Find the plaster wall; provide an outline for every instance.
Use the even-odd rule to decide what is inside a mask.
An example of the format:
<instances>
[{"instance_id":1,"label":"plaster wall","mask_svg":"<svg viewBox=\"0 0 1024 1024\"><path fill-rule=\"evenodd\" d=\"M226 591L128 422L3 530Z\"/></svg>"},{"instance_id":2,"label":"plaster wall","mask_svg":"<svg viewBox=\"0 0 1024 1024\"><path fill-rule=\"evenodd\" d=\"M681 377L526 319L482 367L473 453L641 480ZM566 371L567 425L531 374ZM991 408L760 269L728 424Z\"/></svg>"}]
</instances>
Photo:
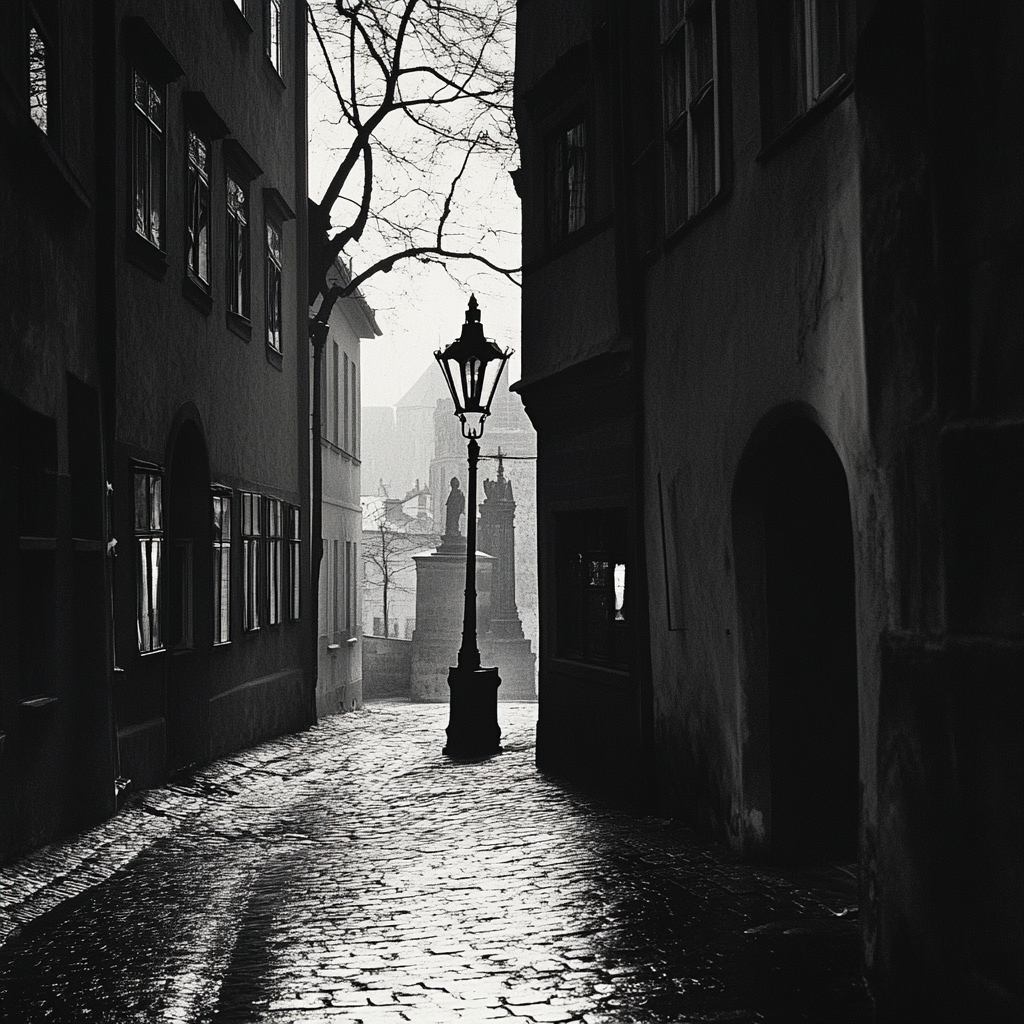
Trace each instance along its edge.
<instances>
[{"instance_id":1,"label":"plaster wall","mask_svg":"<svg viewBox=\"0 0 1024 1024\"><path fill-rule=\"evenodd\" d=\"M876 471L869 438L860 304L859 195L855 108L850 96L769 156L760 156L756 76L734 76L735 165L732 192L670 248L648 274L646 292L648 319L644 471L656 746L667 800L726 830L733 844L753 852L763 847L766 808L755 806L743 787L744 755L750 740L730 509L739 461L758 425L782 406L802 407L824 430L843 463L850 495L855 558L862 783L866 794L873 793L880 648L877 640L889 615L886 593L889 539L884 526L887 497ZM732 38L735 66L756 67L755 27L743 22L754 12L734 11ZM678 601L670 624L668 601Z\"/></svg>"}]
</instances>

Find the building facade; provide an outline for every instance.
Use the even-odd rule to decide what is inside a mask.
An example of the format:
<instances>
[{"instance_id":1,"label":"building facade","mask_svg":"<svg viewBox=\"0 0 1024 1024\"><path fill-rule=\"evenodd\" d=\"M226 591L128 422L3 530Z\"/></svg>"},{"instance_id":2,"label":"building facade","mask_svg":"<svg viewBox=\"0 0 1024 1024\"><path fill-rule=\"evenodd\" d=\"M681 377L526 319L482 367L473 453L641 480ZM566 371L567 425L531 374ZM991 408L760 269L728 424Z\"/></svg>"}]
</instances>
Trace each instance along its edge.
<instances>
[{"instance_id":1,"label":"building facade","mask_svg":"<svg viewBox=\"0 0 1024 1024\"><path fill-rule=\"evenodd\" d=\"M320 576L317 700L318 716L362 707L362 512L360 498L361 474L360 341L381 335L372 310L358 291L333 306L321 377L322 536L324 545ZM350 271L338 260L328 275L328 285L346 285L351 279Z\"/></svg>"},{"instance_id":2,"label":"building facade","mask_svg":"<svg viewBox=\"0 0 1024 1024\"><path fill-rule=\"evenodd\" d=\"M858 866L865 962L881 1020L1010 1015L1020 1007L1021 881L1021 677L1024 568L1019 528L1024 511L1021 382L1021 17L1010 3L959 19L945 2L740 4L716 1L635 5L520 0L515 98L523 161L517 180L524 212L523 380L516 386L537 429L541 623L538 764L650 798L660 808L692 818L748 856Z\"/></svg>"},{"instance_id":3,"label":"building facade","mask_svg":"<svg viewBox=\"0 0 1024 1024\"><path fill-rule=\"evenodd\" d=\"M109 395L104 388L105 351L98 327L96 245L101 154L96 143L96 114L91 98L95 68L91 43L96 30L94 4L6 4L0 41L0 261L0 733L0 861L109 814L114 808L115 750L110 686L112 671L108 502L104 482L109 476Z\"/></svg>"}]
</instances>

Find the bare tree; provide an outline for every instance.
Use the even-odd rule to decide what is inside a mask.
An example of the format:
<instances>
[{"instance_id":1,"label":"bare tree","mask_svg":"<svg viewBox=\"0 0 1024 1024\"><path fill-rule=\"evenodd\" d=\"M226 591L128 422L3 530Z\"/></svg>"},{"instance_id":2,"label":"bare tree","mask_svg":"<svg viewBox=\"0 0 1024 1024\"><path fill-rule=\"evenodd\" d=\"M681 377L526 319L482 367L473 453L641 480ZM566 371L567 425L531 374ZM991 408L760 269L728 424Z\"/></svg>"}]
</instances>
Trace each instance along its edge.
<instances>
[{"instance_id":1,"label":"bare tree","mask_svg":"<svg viewBox=\"0 0 1024 1024\"><path fill-rule=\"evenodd\" d=\"M324 59L324 74L337 105L330 131L338 164L320 200L309 204L309 270L310 337L314 348L312 429L314 438L320 437L320 379L329 319L334 305L376 274L387 273L403 259L439 264L447 270L452 261L471 260L518 284L518 267L503 265L486 244L500 241L486 224L476 233L459 216L459 188L464 185L471 160L496 159L510 171L516 148L512 106L514 0L312 0L307 5L310 25ZM321 528L322 465L318 446L312 464L311 563L313 594L317 592L322 551ZM366 266L352 270L347 283L328 286L327 273L336 259L357 247L370 256Z\"/></svg>"}]
</instances>

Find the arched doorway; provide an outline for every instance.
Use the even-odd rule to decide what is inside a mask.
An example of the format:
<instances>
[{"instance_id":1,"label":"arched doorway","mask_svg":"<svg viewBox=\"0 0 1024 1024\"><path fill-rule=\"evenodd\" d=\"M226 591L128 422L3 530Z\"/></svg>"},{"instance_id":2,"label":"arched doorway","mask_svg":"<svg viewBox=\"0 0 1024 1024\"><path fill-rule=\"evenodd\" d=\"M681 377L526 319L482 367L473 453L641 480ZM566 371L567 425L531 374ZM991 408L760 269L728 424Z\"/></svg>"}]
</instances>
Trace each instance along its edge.
<instances>
[{"instance_id":1,"label":"arched doorway","mask_svg":"<svg viewBox=\"0 0 1024 1024\"><path fill-rule=\"evenodd\" d=\"M212 505L206 444L196 418L186 417L172 434L165 499L168 547L166 613L169 660L167 683L167 727L169 767L174 771L206 756L209 652L212 646L212 610L211 547Z\"/></svg>"},{"instance_id":2,"label":"arched doorway","mask_svg":"<svg viewBox=\"0 0 1024 1024\"><path fill-rule=\"evenodd\" d=\"M757 434L740 466L734 497L734 534L743 655L742 670L749 739L744 750L744 786L747 805L758 805L766 824L764 840L771 858L783 861L818 859L856 861L859 818L859 751L854 564L848 487L841 461L823 431L804 415L789 415Z\"/></svg>"}]
</instances>

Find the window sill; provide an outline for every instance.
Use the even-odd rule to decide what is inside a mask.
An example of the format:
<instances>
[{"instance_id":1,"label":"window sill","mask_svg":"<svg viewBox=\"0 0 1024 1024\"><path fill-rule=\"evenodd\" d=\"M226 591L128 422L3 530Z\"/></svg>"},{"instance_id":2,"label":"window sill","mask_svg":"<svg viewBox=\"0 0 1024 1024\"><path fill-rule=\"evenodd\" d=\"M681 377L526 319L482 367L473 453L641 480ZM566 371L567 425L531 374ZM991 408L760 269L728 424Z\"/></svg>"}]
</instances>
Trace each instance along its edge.
<instances>
[{"instance_id":1,"label":"window sill","mask_svg":"<svg viewBox=\"0 0 1024 1024\"><path fill-rule=\"evenodd\" d=\"M168 264L166 254L146 239L131 230L126 241L126 258L133 264L147 273L158 281L162 281L168 269Z\"/></svg>"},{"instance_id":2,"label":"window sill","mask_svg":"<svg viewBox=\"0 0 1024 1024\"><path fill-rule=\"evenodd\" d=\"M226 310L226 319L227 325L231 331L248 343L251 339L251 321L246 317L232 310Z\"/></svg>"},{"instance_id":3,"label":"window sill","mask_svg":"<svg viewBox=\"0 0 1024 1024\"><path fill-rule=\"evenodd\" d=\"M268 344L265 347L267 362L280 372L283 366L283 354Z\"/></svg>"},{"instance_id":4,"label":"window sill","mask_svg":"<svg viewBox=\"0 0 1024 1024\"><path fill-rule=\"evenodd\" d=\"M842 102L853 90L853 77L845 73L808 109L795 117L764 145L755 160L760 163L767 163L776 153L787 148L793 141L801 136Z\"/></svg>"},{"instance_id":5,"label":"window sill","mask_svg":"<svg viewBox=\"0 0 1024 1024\"><path fill-rule=\"evenodd\" d=\"M264 51L264 59L265 65L270 73L272 78L282 91L286 89L287 85L279 71L268 54Z\"/></svg>"},{"instance_id":6,"label":"window sill","mask_svg":"<svg viewBox=\"0 0 1024 1024\"><path fill-rule=\"evenodd\" d=\"M213 301L209 291L209 287L195 277L188 271L183 279L182 286L183 296L199 309L205 315L209 315L212 310Z\"/></svg>"},{"instance_id":7,"label":"window sill","mask_svg":"<svg viewBox=\"0 0 1024 1024\"><path fill-rule=\"evenodd\" d=\"M237 31L243 32L247 35L251 35L253 31L253 26L246 15L233 0L224 0L224 5L228 10L228 18L234 26Z\"/></svg>"},{"instance_id":8,"label":"window sill","mask_svg":"<svg viewBox=\"0 0 1024 1024\"><path fill-rule=\"evenodd\" d=\"M589 683L598 683L619 688L626 688L630 682L630 674L627 668L616 668L605 664L583 661L563 656L556 656L553 660L552 667L556 672L583 680Z\"/></svg>"},{"instance_id":9,"label":"window sill","mask_svg":"<svg viewBox=\"0 0 1024 1024\"><path fill-rule=\"evenodd\" d=\"M663 249L667 252L673 248L698 225L710 217L717 209L725 204L731 194L731 188L727 187L722 189L703 207L693 215L670 231L666 233Z\"/></svg>"},{"instance_id":10,"label":"window sill","mask_svg":"<svg viewBox=\"0 0 1024 1024\"><path fill-rule=\"evenodd\" d=\"M542 255L528 265L523 268L524 275L532 273L585 244L611 227L614 221L614 214L608 214L602 218L584 226L580 229L546 248Z\"/></svg>"},{"instance_id":11,"label":"window sill","mask_svg":"<svg viewBox=\"0 0 1024 1024\"><path fill-rule=\"evenodd\" d=\"M226 641L218 641L213 644L213 649L216 650L230 648L232 644L231 639Z\"/></svg>"}]
</instances>

